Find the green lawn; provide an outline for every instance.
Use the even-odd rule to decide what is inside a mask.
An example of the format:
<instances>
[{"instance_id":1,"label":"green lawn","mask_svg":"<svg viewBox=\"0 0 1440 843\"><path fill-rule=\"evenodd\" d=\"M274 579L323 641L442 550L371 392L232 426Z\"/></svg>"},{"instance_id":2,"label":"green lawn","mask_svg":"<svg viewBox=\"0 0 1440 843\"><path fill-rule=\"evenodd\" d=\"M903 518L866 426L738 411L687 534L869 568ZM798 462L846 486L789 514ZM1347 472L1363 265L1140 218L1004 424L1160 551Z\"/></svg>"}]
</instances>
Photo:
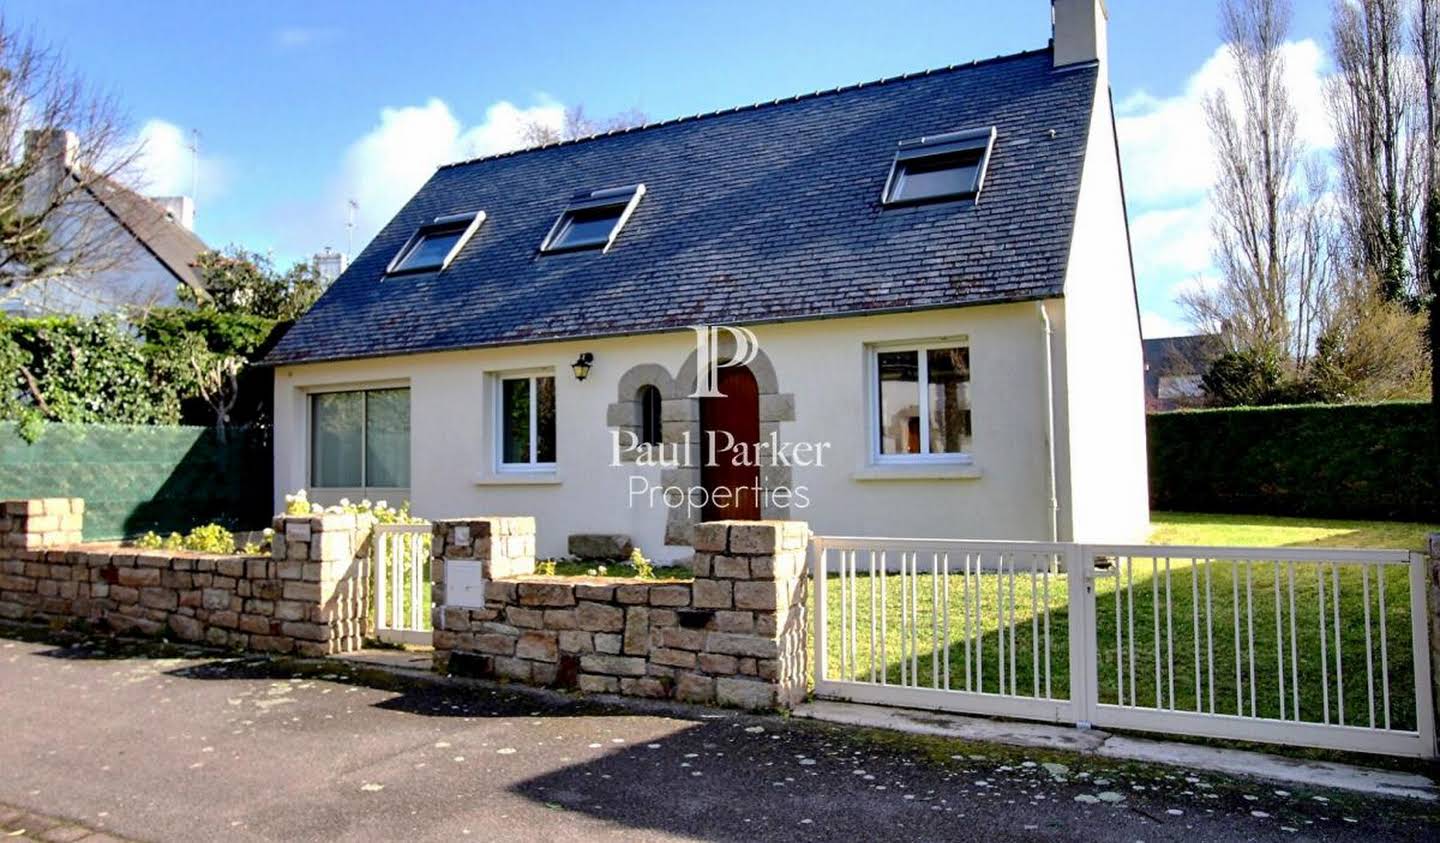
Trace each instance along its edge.
<instances>
[{"instance_id":1,"label":"green lawn","mask_svg":"<svg viewBox=\"0 0 1440 843\"><path fill-rule=\"evenodd\" d=\"M1181 544L1274 547L1380 548L1419 550L1424 549L1428 533L1440 530L1440 526L1406 522L1325 520L1286 517L1179 513L1154 513L1150 542L1161 544Z\"/></svg>"},{"instance_id":2,"label":"green lawn","mask_svg":"<svg viewBox=\"0 0 1440 843\"><path fill-rule=\"evenodd\" d=\"M1383 664L1380 636L1380 570L1354 565L1203 562L1159 558L1129 560L1115 576L1095 580L1100 700L1133 704L1276 717L1294 718L1297 695L1301 719L1320 723L1328 706L1330 722L1343 722L1353 725L1384 725L1386 709L1382 677L1390 676L1389 720L1394 727L1414 727L1408 574L1401 565L1384 569L1385 641ZM951 559L948 600L942 578L922 573L907 580L915 595L911 623L902 627L905 598L899 576L869 581L861 558L855 596L855 643L843 672L861 681L883 672L890 682L932 687L937 683L956 687L999 692L1003 669L1006 692L1068 699L1068 587L1064 574L1030 576L1022 559L1014 579L989 572L966 579L958 573L963 560ZM1208 545L1419 548L1431 527L1415 524L1157 513L1152 543ZM834 575L828 581L829 675L841 675L842 582ZM1340 668L1344 681L1336 682L1334 586L1339 581ZM878 620L882 592L887 634L871 640L871 620ZM1321 668L1321 575L1325 605L1325 659ZM1044 652L1046 614L1051 635L1049 659ZM1367 653L1365 617L1367 601L1372 621ZM1294 611L1289 602L1294 573ZM949 635L943 632L948 603Z\"/></svg>"}]
</instances>

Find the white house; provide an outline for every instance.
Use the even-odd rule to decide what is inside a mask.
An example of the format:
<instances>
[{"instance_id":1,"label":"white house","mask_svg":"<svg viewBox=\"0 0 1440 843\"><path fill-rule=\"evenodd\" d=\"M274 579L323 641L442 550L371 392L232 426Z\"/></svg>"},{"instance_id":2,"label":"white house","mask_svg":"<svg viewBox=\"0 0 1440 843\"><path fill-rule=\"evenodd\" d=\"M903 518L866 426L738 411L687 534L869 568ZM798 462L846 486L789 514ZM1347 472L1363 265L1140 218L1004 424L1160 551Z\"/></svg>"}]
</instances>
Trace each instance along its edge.
<instances>
[{"instance_id":1,"label":"white house","mask_svg":"<svg viewBox=\"0 0 1440 843\"><path fill-rule=\"evenodd\" d=\"M1140 333L1106 63L1106 13L1102 0L1054 0L1052 45L1041 49L453 164L440 168L268 356L275 369L275 496L306 487L313 499L406 498L423 515L524 514L537 517L540 554L563 555L571 534L621 532L657 559L686 556L690 525L707 517L790 517L831 535L1088 540L1142 539L1148 522Z\"/></svg>"},{"instance_id":2,"label":"white house","mask_svg":"<svg viewBox=\"0 0 1440 843\"><path fill-rule=\"evenodd\" d=\"M51 234L57 243L80 242L95 259L80 261L82 272L9 279L0 292L0 310L14 316L119 314L182 303L176 291L184 284L204 296L204 285L194 263L208 247L194 232L194 202L189 196L145 197L112 178L85 174L77 155L79 143L74 132L58 129L28 130L25 135L25 156L38 156L43 162L26 183L26 202L43 204L64 196L59 231Z\"/></svg>"}]
</instances>

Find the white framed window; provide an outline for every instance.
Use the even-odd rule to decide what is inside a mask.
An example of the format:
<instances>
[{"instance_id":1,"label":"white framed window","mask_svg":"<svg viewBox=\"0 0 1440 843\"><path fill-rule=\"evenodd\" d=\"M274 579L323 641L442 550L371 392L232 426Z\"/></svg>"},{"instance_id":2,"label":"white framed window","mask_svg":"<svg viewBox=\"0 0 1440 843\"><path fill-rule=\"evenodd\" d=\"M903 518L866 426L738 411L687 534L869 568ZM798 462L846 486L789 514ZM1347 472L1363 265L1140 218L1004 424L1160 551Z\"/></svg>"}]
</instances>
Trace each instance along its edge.
<instances>
[{"instance_id":1,"label":"white framed window","mask_svg":"<svg viewBox=\"0 0 1440 843\"><path fill-rule=\"evenodd\" d=\"M400 388L351 389L313 392L309 395L310 457L309 484L310 488L379 489L409 488L410 482L410 389Z\"/></svg>"},{"instance_id":2,"label":"white framed window","mask_svg":"<svg viewBox=\"0 0 1440 843\"><path fill-rule=\"evenodd\" d=\"M494 375L496 461L497 471L554 471L556 463L556 380L552 370L505 373Z\"/></svg>"},{"instance_id":3,"label":"white framed window","mask_svg":"<svg viewBox=\"0 0 1440 843\"><path fill-rule=\"evenodd\" d=\"M900 142L882 197L882 203L887 206L946 200L977 199L981 190L996 135L994 127L918 138Z\"/></svg>"},{"instance_id":4,"label":"white framed window","mask_svg":"<svg viewBox=\"0 0 1440 843\"><path fill-rule=\"evenodd\" d=\"M583 191L574 195L569 204L557 219L541 246L541 253L550 253L599 248L603 252L608 251L646 191L644 183L631 186L591 191Z\"/></svg>"},{"instance_id":5,"label":"white framed window","mask_svg":"<svg viewBox=\"0 0 1440 843\"><path fill-rule=\"evenodd\" d=\"M394 275L419 272L440 271L447 267L484 221L486 216L484 210L468 213L437 217L431 222L420 227L393 258L387 269L387 275Z\"/></svg>"},{"instance_id":6,"label":"white framed window","mask_svg":"<svg viewBox=\"0 0 1440 843\"><path fill-rule=\"evenodd\" d=\"M970 357L968 341L961 337L935 341L871 346L868 353L871 413L871 460L876 463L969 463L972 458L970 380Z\"/></svg>"}]
</instances>

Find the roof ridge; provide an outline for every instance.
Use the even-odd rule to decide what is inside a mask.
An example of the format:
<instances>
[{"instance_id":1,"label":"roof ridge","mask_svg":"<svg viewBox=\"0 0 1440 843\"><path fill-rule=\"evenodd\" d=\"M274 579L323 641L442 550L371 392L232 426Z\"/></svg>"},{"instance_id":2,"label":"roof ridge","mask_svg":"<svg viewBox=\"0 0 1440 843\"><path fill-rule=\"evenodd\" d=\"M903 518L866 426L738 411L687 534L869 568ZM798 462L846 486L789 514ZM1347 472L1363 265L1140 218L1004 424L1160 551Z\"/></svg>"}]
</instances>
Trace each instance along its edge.
<instances>
[{"instance_id":1,"label":"roof ridge","mask_svg":"<svg viewBox=\"0 0 1440 843\"><path fill-rule=\"evenodd\" d=\"M923 70L774 99L676 117L634 126L614 129L570 139L464 159L439 165L437 171L545 150L575 145L594 140L736 113L776 106L862 89L897 83L937 74L954 72L1006 61L1028 58L1051 51L1051 45L1044 47Z\"/></svg>"}]
</instances>

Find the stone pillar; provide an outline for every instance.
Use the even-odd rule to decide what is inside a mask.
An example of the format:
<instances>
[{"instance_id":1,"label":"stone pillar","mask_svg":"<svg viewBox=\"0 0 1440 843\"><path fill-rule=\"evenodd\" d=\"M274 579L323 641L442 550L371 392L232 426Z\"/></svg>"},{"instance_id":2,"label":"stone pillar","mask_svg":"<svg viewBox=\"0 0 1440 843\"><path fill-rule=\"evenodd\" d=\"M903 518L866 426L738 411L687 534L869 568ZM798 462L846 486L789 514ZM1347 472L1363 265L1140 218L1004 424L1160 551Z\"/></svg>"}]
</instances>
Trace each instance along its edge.
<instances>
[{"instance_id":1,"label":"stone pillar","mask_svg":"<svg viewBox=\"0 0 1440 843\"><path fill-rule=\"evenodd\" d=\"M80 542L83 525L84 501L78 497L0 501L0 618L15 620L64 619L74 612L76 598L88 598L88 584L76 580L83 579L83 565L76 569L66 563L69 551L57 549Z\"/></svg>"},{"instance_id":2,"label":"stone pillar","mask_svg":"<svg viewBox=\"0 0 1440 843\"><path fill-rule=\"evenodd\" d=\"M324 513L300 516L280 515L273 521L272 555L283 583L281 600L304 613L304 619L293 622L317 625L308 635L294 637L316 639L297 643L299 654L315 656L354 651L362 648L370 602L367 560L373 518L349 513Z\"/></svg>"},{"instance_id":3,"label":"stone pillar","mask_svg":"<svg viewBox=\"0 0 1440 843\"><path fill-rule=\"evenodd\" d=\"M471 630L483 631L486 626L503 620L503 607L493 608L486 605L487 584L498 578L533 574L535 570L535 523L533 517L470 517L433 521L431 542L432 618L435 669L443 673L449 671L452 650L475 651L475 636L468 634ZM513 632L506 648L491 647L487 652L492 663L488 672L495 672L493 661L496 656L513 656L519 629L501 623L503 635ZM505 675L525 681L533 681L533 672L526 665L524 677L519 675L519 662L508 657L500 666L513 668Z\"/></svg>"},{"instance_id":4,"label":"stone pillar","mask_svg":"<svg viewBox=\"0 0 1440 843\"><path fill-rule=\"evenodd\" d=\"M4 547L22 550L32 550L80 543L82 539L84 500L80 498L46 498L3 501L3 512L0 516L0 541Z\"/></svg>"},{"instance_id":5,"label":"stone pillar","mask_svg":"<svg viewBox=\"0 0 1440 843\"><path fill-rule=\"evenodd\" d=\"M440 613L446 605L479 607L484 605L484 583L495 579L532 574L535 570L535 522L533 517L473 517L435 520L432 529L432 600L435 629L441 628ZM447 579L456 593L447 595ZM471 592L467 598L459 589Z\"/></svg>"},{"instance_id":6,"label":"stone pillar","mask_svg":"<svg viewBox=\"0 0 1440 843\"><path fill-rule=\"evenodd\" d=\"M698 524L694 530L694 609L712 611L697 662L703 672L713 675L713 700L718 703L752 709L789 707L803 700L806 693L806 553L809 537L808 524L794 521L721 521ZM711 690L710 684L695 678L679 684L680 697L703 703Z\"/></svg>"}]
</instances>

